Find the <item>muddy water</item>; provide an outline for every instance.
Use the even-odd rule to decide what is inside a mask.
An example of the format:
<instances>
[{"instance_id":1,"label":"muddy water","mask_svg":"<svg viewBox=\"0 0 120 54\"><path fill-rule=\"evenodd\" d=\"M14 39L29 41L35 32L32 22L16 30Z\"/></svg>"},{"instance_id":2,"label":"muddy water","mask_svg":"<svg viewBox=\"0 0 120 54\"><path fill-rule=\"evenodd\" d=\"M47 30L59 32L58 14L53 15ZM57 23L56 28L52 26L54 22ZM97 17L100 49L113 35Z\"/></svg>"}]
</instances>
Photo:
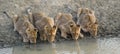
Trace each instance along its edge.
<instances>
[{"instance_id":1,"label":"muddy water","mask_svg":"<svg viewBox=\"0 0 120 54\"><path fill-rule=\"evenodd\" d=\"M21 46L14 47L12 52L14 52L11 54L120 54L120 38L104 38L96 39L86 38L88 39L84 39L76 41L69 41L59 42L52 44L44 43L35 45L31 45Z\"/></svg>"}]
</instances>

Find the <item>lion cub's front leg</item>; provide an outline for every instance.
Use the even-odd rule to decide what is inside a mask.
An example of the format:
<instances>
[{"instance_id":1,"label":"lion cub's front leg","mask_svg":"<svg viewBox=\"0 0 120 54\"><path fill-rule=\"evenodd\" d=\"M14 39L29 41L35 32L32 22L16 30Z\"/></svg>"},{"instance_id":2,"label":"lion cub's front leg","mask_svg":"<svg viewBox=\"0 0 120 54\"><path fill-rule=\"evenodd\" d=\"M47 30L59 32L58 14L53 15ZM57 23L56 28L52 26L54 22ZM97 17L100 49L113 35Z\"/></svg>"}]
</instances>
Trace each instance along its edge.
<instances>
[{"instance_id":1,"label":"lion cub's front leg","mask_svg":"<svg viewBox=\"0 0 120 54\"><path fill-rule=\"evenodd\" d=\"M24 43L25 41L25 43L29 42L29 40L26 34L21 32L18 33L22 36L23 40Z\"/></svg>"},{"instance_id":2,"label":"lion cub's front leg","mask_svg":"<svg viewBox=\"0 0 120 54\"><path fill-rule=\"evenodd\" d=\"M61 37L65 38L66 40L67 38L67 34L65 29L62 25L60 28L61 32Z\"/></svg>"},{"instance_id":3,"label":"lion cub's front leg","mask_svg":"<svg viewBox=\"0 0 120 54\"><path fill-rule=\"evenodd\" d=\"M46 41L47 39L46 35L44 33L43 38L43 40Z\"/></svg>"},{"instance_id":4,"label":"lion cub's front leg","mask_svg":"<svg viewBox=\"0 0 120 54\"><path fill-rule=\"evenodd\" d=\"M80 34L80 38L84 38L84 36L81 32Z\"/></svg>"},{"instance_id":5,"label":"lion cub's front leg","mask_svg":"<svg viewBox=\"0 0 120 54\"><path fill-rule=\"evenodd\" d=\"M65 31L61 31L61 37L62 37L66 39L67 39L67 35Z\"/></svg>"},{"instance_id":6,"label":"lion cub's front leg","mask_svg":"<svg viewBox=\"0 0 120 54\"><path fill-rule=\"evenodd\" d=\"M43 41L45 41L47 38L45 34L41 32L40 35L40 39Z\"/></svg>"}]
</instances>

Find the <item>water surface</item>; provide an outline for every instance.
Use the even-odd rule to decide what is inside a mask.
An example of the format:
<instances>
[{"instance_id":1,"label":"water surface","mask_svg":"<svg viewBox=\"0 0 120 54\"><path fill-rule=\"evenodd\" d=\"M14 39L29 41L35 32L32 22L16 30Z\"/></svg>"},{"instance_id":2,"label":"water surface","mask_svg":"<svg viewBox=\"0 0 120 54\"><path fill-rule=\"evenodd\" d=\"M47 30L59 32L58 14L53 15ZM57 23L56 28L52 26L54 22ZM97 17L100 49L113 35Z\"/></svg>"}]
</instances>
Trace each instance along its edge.
<instances>
[{"instance_id":1,"label":"water surface","mask_svg":"<svg viewBox=\"0 0 120 54\"><path fill-rule=\"evenodd\" d=\"M97 39L87 38L85 39L84 39L76 41L67 41L59 42L52 44L47 43L43 43L35 45L20 46L13 47L12 52L12 54L120 54L120 38L103 38Z\"/></svg>"}]
</instances>

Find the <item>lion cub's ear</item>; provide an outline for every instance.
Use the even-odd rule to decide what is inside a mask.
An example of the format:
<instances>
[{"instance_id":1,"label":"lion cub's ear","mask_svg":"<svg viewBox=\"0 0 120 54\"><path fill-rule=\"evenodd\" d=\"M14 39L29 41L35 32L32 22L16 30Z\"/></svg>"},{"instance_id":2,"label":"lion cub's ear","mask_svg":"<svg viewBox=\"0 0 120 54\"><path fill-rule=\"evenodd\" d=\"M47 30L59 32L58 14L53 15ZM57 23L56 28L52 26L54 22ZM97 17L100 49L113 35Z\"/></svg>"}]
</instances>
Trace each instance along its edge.
<instances>
[{"instance_id":1,"label":"lion cub's ear","mask_svg":"<svg viewBox=\"0 0 120 54\"><path fill-rule=\"evenodd\" d=\"M95 24L98 24L98 21L96 20Z\"/></svg>"},{"instance_id":2,"label":"lion cub's ear","mask_svg":"<svg viewBox=\"0 0 120 54\"><path fill-rule=\"evenodd\" d=\"M47 24L44 28L44 30L47 30L48 28Z\"/></svg>"},{"instance_id":3,"label":"lion cub's ear","mask_svg":"<svg viewBox=\"0 0 120 54\"><path fill-rule=\"evenodd\" d=\"M96 13L94 11L89 9L89 13L92 14Z\"/></svg>"},{"instance_id":4,"label":"lion cub's ear","mask_svg":"<svg viewBox=\"0 0 120 54\"><path fill-rule=\"evenodd\" d=\"M27 27L26 32L30 32L30 29L28 28Z\"/></svg>"},{"instance_id":5,"label":"lion cub's ear","mask_svg":"<svg viewBox=\"0 0 120 54\"><path fill-rule=\"evenodd\" d=\"M34 28L34 31L38 32L38 29L36 28Z\"/></svg>"},{"instance_id":6,"label":"lion cub's ear","mask_svg":"<svg viewBox=\"0 0 120 54\"><path fill-rule=\"evenodd\" d=\"M80 27L80 25L75 25L78 27Z\"/></svg>"},{"instance_id":7,"label":"lion cub's ear","mask_svg":"<svg viewBox=\"0 0 120 54\"><path fill-rule=\"evenodd\" d=\"M56 29L58 27L54 25L53 28L54 29Z\"/></svg>"},{"instance_id":8,"label":"lion cub's ear","mask_svg":"<svg viewBox=\"0 0 120 54\"><path fill-rule=\"evenodd\" d=\"M70 24L70 27L73 27L73 24Z\"/></svg>"}]
</instances>

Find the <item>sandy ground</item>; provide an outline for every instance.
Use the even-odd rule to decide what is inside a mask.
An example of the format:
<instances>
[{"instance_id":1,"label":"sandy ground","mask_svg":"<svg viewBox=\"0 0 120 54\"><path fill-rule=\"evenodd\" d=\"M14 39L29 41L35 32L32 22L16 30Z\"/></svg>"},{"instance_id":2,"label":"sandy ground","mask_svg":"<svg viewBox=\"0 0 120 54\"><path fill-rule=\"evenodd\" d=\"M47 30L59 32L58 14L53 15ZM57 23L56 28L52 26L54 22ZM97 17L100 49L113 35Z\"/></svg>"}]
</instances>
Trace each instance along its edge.
<instances>
[{"instance_id":1,"label":"sandy ground","mask_svg":"<svg viewBox=\"0 0 120 54\"><path fill-rule=\"evenodd\" d=\"M12 12L13 13L20 15L26 12L26 9L31 8L32 10L32 12L43 12L47 15L53 18L55 17L57 13L62 12L67 13L71 13L73 16L74 19L76 17L76 13L77 9L81 7L84 8L88 8L94 10L99 23L99 30L98 32L99 36L104 36L110 34L110 36L114 35L115 36L119 36L120 30L120 6L119 8L120 4L120 0L0 0L0 45L9 44L7 45L15 44L19 44L21 43L21 39L20 35L16 34L18 33L13 31L13 26L12 19L7 17L3 12L5 11L8 12L11 17L13 16Z\"/></svg>"}]
</instances>

